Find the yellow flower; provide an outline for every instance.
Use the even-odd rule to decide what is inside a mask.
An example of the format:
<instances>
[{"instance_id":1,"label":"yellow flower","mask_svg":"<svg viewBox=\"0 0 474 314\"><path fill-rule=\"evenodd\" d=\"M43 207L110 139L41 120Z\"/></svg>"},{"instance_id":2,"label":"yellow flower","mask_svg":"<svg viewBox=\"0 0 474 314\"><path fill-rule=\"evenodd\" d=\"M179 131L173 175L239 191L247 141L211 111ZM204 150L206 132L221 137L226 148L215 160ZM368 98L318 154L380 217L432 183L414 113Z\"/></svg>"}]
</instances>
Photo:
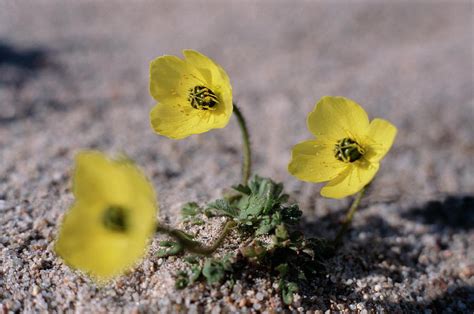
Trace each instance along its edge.
<instances>
[{"instance_id":1,"label":"yellow flower","mask_svg":"<svg viewBox=\"0 0 474 314\"><path fill-rule=\"evenodd\" d=\"M55 251L70 267L84 271L98 282L104 282L121 274L132 267L146 252L150 238L155 231L157 210L155 204L155 194L153 188L138 168L130 160L111 160L99 152L82 152L77 155L73 183L73 192L76 198L75 202L65 216L55 246Z\"/></svg>"},{"instance_id":2,"label":"yellow flower","mask_svg":"<svg viewBox=\"0 0 474 314\"><path fill-rule=\"evenodd\" d=\"M217 64L206 56L194 50L183 50L184 60L174 56L165 55L157 58L150 63L150 94L158 103L150 112L151 125L155 132L173 139L181 139L191 135L203 133L215 128L222 128L226 126L232 113L233 108L232 101L232 88L226 72Z\"/></svg>"},{"instance_id":3,"label":"yellow flower","mask_svg":"<svg viewBox=\"0 0 474 314\"><path fill-rule=\"evenodd\" d=\"M321 195L332 198L342 198L356 193L371 181L379 168L379 163L391 147L395 138L397 131L396 127L386 120L380 119L375 119L370 122L366 113L362 107L348 98L326 96L319 101L313 111L308 115L307 122L308 129L315 135L317 139L305 141L294 146L291 161L288 167L289 172L300 180L312 182L321 182L330 181L321 189Z\"/></svg>"}]
</instances>

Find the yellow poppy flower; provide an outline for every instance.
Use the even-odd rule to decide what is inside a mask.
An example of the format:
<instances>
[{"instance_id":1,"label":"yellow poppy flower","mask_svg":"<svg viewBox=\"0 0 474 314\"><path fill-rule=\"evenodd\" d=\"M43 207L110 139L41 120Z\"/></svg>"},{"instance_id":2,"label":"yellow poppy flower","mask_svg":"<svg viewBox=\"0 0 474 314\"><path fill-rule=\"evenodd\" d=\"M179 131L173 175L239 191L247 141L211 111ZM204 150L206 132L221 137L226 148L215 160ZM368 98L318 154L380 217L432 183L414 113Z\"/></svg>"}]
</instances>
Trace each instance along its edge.
<instances>
[{"instance_id":1,"label":"yellow poppy flower","mask_svg":"<svg viewBox=\"0 0 474 314\"><path fill-rule=\"evenodd\" d=\"M319 101L313 111L308 115L307 122L308 128L317 139L305 141L294 146L291 161L288 167L289 172L300 180L312 182L321 182L330 181L321 189L321 195L331 198L342 198L356 193L371 181L379 168L379 163L391 147L395 138L397 131L396 127L386 120L380 119L375 119L370 122L366 113L362 107L348 98L326 96Z\"/></svg>"},{"instance_id":2,"label":"yellow poppy flower","mask_svg":"<svg viewBox=\"0 0 474 314\"><path fill-rule=\"evenodd\" d=\"M191 135L203 133L215 128L222 128L226 126L233 111L232 96L232 89L228 76L222 67L206 56L194 50L183 50L184 60L174 56L165 55L157 58L150 63L150 94L158 103L150 112L151 125L155 132L173 139L181 139Z\"/></svg>"},{"instance_id":3,"label":"yellow poppy flower","mask_svg":"<svg viewBox=\"0 0 474 314\"><path fill-rule=\"evenodd\" d=\"M99 152L82 152L77 155L73 183L73 191L76 201L64 217L55 246L55 251L70 267L84 271L98 282L104 282L123 273L134 265L146 252L150 238L155 232L157 210L155 204L155 196L153 188L138 168L130 160L111 160Z\"/></svg>"}]
</instances>

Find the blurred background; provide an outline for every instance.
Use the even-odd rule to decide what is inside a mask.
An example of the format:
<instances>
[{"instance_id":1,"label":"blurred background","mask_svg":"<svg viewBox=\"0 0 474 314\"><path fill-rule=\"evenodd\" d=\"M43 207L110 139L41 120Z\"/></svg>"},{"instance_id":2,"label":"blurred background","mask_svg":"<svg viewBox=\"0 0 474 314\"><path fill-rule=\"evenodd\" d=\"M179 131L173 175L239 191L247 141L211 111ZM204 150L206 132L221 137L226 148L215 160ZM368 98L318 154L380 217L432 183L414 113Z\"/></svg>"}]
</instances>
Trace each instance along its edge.
<instances>
[{"instance_id":1,"label":"blurred background","mask_svg":"<svg viewBox=\"0 0 474 314\"><path fill-rule=\"evenodd\" d=\"M187 201L204 202L221 195L222 191L240 179L240 133L234 120L224 129L178 141L154 135L149 125L148 114L154 103L148 92L148 66L151 59L164 54L180 55L184 48L197 49L220 63L230 76L235 99L248 120L254 153L254 172L284 182L292 198L300 203L308 224L326 217L329 224L307 230L330 236L348 201L323 200L319 195L319 185L299 182L286 172L291 146L311 137L305 123L306 117L321 96L340 95L354 99L368 111L370 118L381 117L391 121L400 129L395 145L384 161L366 205L355 224L364 226L377 237L404 237L409 234L419 253L432 250L438 237L461 252L435 262L435 275L448 268L445 290L454 284L472 286L472 274L462 283L453 282L451 276L472 264L473 244L474 147L473 1L236 1L23 1L3 0L0 4L0 243L3 248L3 280L0 294L5 308L61 307L60 286L54 278L66 271L50 251L58 220L71 203L70 178L74 154L83 149L96 149L111 153L126 153L143 168L158 190L162 219L176 223L180 206ZM50 282L50 294L41 296L43 301L31 301L30 292L35 276L17 273L45 261L53 266L38 274L43 282ZM414 288L424 303L444 293L442 289L431 295ZM134 304L127 299L121 303L108 299L97 307L103 310L112 304ZM430 238L422 242L420 237L433 228ZM418 265L414 268L422 274L426 266ZM74 304L85 302L71 297ZM143 290L139 298L148 300ZM155 288L159 295L167 290Z\"/></svg>"}]
</instances>

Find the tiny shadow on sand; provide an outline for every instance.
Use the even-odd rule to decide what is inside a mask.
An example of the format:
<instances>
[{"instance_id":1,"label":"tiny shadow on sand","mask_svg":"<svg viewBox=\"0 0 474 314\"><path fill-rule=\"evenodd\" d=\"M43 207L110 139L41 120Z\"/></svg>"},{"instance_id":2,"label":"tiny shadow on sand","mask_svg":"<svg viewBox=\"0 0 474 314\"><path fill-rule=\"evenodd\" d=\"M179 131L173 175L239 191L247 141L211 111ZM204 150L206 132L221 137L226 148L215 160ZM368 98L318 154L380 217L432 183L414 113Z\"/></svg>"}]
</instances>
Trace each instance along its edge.
<instances>
[{"instance_id":1,"label":"tiny shadow on sand","mask_svg":"<svg viewBox=\"0 0 474 314\"><path fill-rule=\"evenodd\" d=\"M442 228L448 228L452 230L470 230L474 228L474 196L470 195L463 195L459 196L455 195L449 195L443 201L436 200L430 201L423 206L410 209L402 214L403 218L407 219Z\"/></svg>"},{"instance_id":2,"label":"tiny shadow on sand","mask_svg":"<svg viewBox=\"0 0 474 314\"><path fill-rule=\"evenodd\" d=\"M403 284L407 276L414 278L426 273L426 266L419 262L419 258L424 248L421 241L410 242L402 229L391 225L380 216L370 216L365 218L363 225L353 226L349 231L352 235L350 242L345 243L328 263L327 274L323 274L314 280L313 287L308 290L309 294L317 293L327 308L330 304L331 296L344 295L351 295L362 301L364 297L343 283L347 280L352 278L361 279L372 276L382 276L391 279L394 284ZM440 201L430 201L421 207L405 209L399 213L401 219L407 219L421 224L433 226L428 232L442 239L442 235L470 231L474 226L474 197L469 195L455 196L451 195ZM401 300L395 304L388 301L368 301L367 305L372 308L380 307L397 311L415 312L429 309L436 313L444 313L447 308L461 313L474 311L474 287L470 285L462 285L448 286L443 294L430 301L425 299L421 302L414 301L419 296L413 295L413 300ZM302 226L309 236L314 236L332 239L339 228L347 208L332 211L313 222L302 221ZM335 268L341 275L335 282L327 279ZM449 243L440 246L440 250L449 249ZM306 304L311 308L314 304Z\"/></svg>"},{"instance_id":3,"label":"tiny shadow on sand","mask_svg":"<svg viewBox=\"0 0 474 314\"><path fill-rule=\"evenodd\" d=\"M427 304L424 304L416 302L409 302L403 301L392 304L387 304L388 307L399 308L404 311L408 311L413 313L418 312L423 312L430 309L434 313L474 313L474 286L470 285L464 285L466 286L454 287L448 287L447 291Z\"/></svg>"},{"instance_id":4,"label":"tiny shadow on sand","mask_svg":"<svg viewBox=\"0 0 474 314\"><path fill-rule=\"evenodd\" d=\"M23 69L29 71L38 71L46 65L47 55L47 51L44 49L38 47L34 48L19 48L14 46L14 45L0 40L0 66L7 65Z\"/></svg>"},{"instance_id":5,"label":"tiny shadow on sand","mask_svg":"<svg viewBox=\"0 0 474 314\"><path fill-rule=\"evenodd\" d=\"M342 246L328 262L326 272L314 280L312 289L307 291L308 295L317 293L324 304L319 304L329 308L331 299L335 296L353 295L357 300L363 300L363 296L354 291L354 288L343 283L349 279L361 279L371 276L382 276L390 279L395 283L402 283L406 276L416 276L418 269L418 259L421 249L406 242L397 243L396 239L403 236L402 232L389 224L383 219L377 216L371 216L366 219L364 224L352 228L350 232L359 236L352 238L350 242ZM314 235L331 239L335 236L331 230L338 230L340 220L344 217L345 209L332 212L313 223L308 223L304 225L305 230L316 230L320 226L319 231ZM381 305L384 309L388 306L385 302L367 301L367 307L372 308ZM335 268L340 275L334 277L336 281L330 279L331 273ZM311 308L315 304L305 304ZM391 308L396 309L401 308L396 306ZM409 305L408 309L415 308Z\"/></svg>"},{"instance_id":6,"label":"tiny shadow on sand","mask_svg":"<svg viewBox=\"0 0 474 314\"><path fill-rule=\"evenodd\" d=\"M0 123L11 123L21 119L33 116L38 112L45 109L58 109L62 107L49 93L45 99L40 99L36 98L31 100L27 97L23 97L23 92L30 82L39 79L40 72L49 71L61 76L61 82L67 83L68 81L62 68L52 60L52 50L39 46L21 47L13 43L0 39L0 89L6 89L11 97L3 100L2 109L0 112Z\"/></svg>"}]
</instances>

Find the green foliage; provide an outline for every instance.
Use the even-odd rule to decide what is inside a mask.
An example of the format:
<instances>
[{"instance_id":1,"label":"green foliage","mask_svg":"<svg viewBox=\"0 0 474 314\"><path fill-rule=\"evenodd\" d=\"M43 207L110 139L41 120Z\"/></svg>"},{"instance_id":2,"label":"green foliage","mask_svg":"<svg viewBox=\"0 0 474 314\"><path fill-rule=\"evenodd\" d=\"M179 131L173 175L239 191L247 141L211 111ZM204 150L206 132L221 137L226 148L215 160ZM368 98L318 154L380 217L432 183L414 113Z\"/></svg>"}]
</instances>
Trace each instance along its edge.
<instances>
[{"instance_id":1,"label":"green foliage","mask_svg":"<svg viewBox=\"0 0 474 314\"><path fill-rule=\"evenodd\" d=\"M159 244L161 248L157 251L156 255L159 257L166 257L180 254L183 250L183 248L179 243L171 241L161 241Z\"/></svg>"},{"instance_id":2,"label":"green foliage","mask_svg":"<svg viewBox=\"0 0 474 314\"><path fill-rule=\"evenodd\" d=\"M183 258L188 266L183 270L178 271L175 277L175 287L178 289L184 289L189 285L194 283L200 279L202 272L202 267L201 262L199 258L195 256L190 256Z\"/></svg>"},{"instance_id":3,"label":"green foliage","mask_svg":"<svg viewBox=\"0 0 474 314\"><path fill-rule=\"evenodd\" d=\"M232 260L230 255L226 255L221 259L207 259L204 264L202 271L202 273L206 279L208 284L212 285L218 283L222 282L226 275L226 273L232 271Z\"/></svg>"},{"instance_id":4,"label":"green foliage","mask_svg":"<svg viewBox=\"0 0 474 314\"><path fill-rule=\"evenodd\" d=\"M210 285L221 283L225 278L229 279L232 277L231 273L234 260L233 255L229 254L221 258L217 259L209 258L203 259L196 256L192 256L185 258L187 266L185 270L180 270L176 275L175 286L179 289L183 289L189 285L194 283L199 280L204 279Z\"/></svg>"},{"instance_id":5,"label":"green foliage","mask_svg":"<svg viewBox=\"0 0 474 314\"><path fill-rule=\"evenodd\" d=\"M258 260L262 258L267 252L267 249L261 241L255 240L252 243L246 246L241 248L241 254L245 257L249 259Z\"/></svg>"},{"instance_id":6,"label":"green foliage","mask_svg":"<svg viewBox=\"0 0 474 314\"><path fill-rule=\"evenodd\" d=\"M279 286L281 290L283 302L288 305L292 305L294 298L294 293L298 292L299 288L296 282L288 282L284 280L280 280L280 282Z\"/></svg>"},{"instance_id":7,"label":"green foliage","mask_svg":"<svg viewBox=\"0 0 474 314\"><path fill-rule=\"evenodd\" d=\"M191 256L186 259L190 266L190 269L189 282L192 283L196 282L199 278L201 274L202 268L197 257Z\"/></svg>"},{"instance_id":8,"label":"green foliage","mask_svg":"<svg viewBox=\"0 0 474 314\"><path fill-rule=\"evenodd\" d=\"M209 217L214 217L218 216L232 218L238 223L238 227L249 236L257 236L270 234L278 227L280 236L285 224L292 225L297 224L302 214L296 204L287 204L288 195L283 193L283 186L280 182L278 184L267 178L262 178L257 176L247 185L238 185L233 188L242 194L240 197L235 197L230 200L226 199L220 199L208 204L205 210L201 209L196 203L188 203L182 209L182 216L184 221L195 222L201 213Z\"/></svg>"},{"instance_id":9,"label":"green foliage","mask_svg":"<svg viewBox=\"0 0 474 314\"><path fill-rule=\"evenodd\" d=\"M200 225L205 224L203 220L199 218L199 214L202 213L202 209L199 207L197 203L193 202L189 202L182 207L181 212L182 217L184 222L188 222L192 224L193 225Z\"/></svg>"},{"instance_id":10,"label":"green foliage","mask_svg":"<svg viewBox=\"0 0 474 314\"><path fill-rule=\"evenodd\" d=\"M218 200L208 204L205 214L209 217L222 216L233 218L236 218L238 215L238 209L231 206L226 200L222 199L218 199Z\"/></svg>"},{"instance_id":11,"label":"green foliage","mask_svg":"<svg viewBox=\"0 0 474 314\"><path fill-rule=\"evenodd\" d=\"M295 204L290 205L286 203L288 199L288 195L283 193L283 184L278 184L269 179L256 176L248 185L238 185L233 188L242 194L239 198L235 197L230 200L226 199L219 199L209 204L205 212L207 216L223 216L228 217L237 221L239 229L247 234L247 236L258 236L272 233L278 225L287 224L292 225L298 222L302 214L297 205Z\"/></svg>"},{"instance_id":12,"label":"green foliage","mask_svg":"<svg viewBox=\"0 0 474 314\"><path fill-rule=\"evenodd\" d=\"M202 214L211 217L226 217L236 222L242 241L239 251L219 259L193 257L191 261L188 260L186 269L179 272L176 277L176 286L181 289L198 280L205 280L208 284L213 285L234 280L233 265L236 261L243 262L250 262L255 266L267 270L270 274L277 275L283 302L288 305L293 302L295 293L299 291L301 285L305 283L322 269L324 260L332 253L332 247L329 242L319 239L305 238L303 234L294 230L300 219L302 214L297 204L288 204L288 195L283 192L283 184L274 182L270 179L256 176L246 185L239 185L232 188L241 194L225 199L219 199L207 205L204 210L195 203L188 203L182 210L183 217L186 221L193 222Z\"/></svg>"},{"instance_id":13,"label":"green foliage","mask_svg":"<svg viewBox=\"0 0 474 314\"><path fill-rule=\"evenodd\" d=\"M176 273L175 283L175 287L178 289L182 289L186 288L189 285L190 281L189 283L188 273L184 271L178 271L177 275Z\"/></svg>"}]
</instances>

